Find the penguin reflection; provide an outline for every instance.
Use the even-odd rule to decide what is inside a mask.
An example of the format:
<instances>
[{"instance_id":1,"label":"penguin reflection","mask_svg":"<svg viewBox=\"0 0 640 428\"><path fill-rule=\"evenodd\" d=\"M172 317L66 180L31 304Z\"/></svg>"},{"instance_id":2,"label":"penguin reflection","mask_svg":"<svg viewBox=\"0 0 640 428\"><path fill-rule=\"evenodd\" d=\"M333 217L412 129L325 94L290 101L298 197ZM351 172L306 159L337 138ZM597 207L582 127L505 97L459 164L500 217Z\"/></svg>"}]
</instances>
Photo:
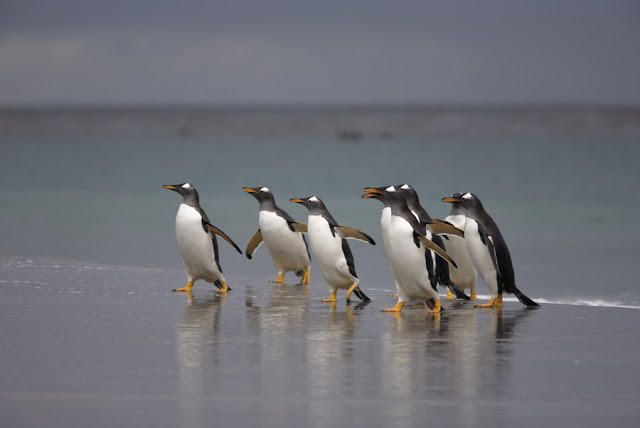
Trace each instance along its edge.
<instances>
[{"instance_id":1,"label":"penguin reflection","mask_svg":"<svg viewBox=\"0 0 640 428\"><path fill-rule=\"evenodd\" d=\"M321 319L314 320L313 324L310 323L307 338L307 359L310 366L308 373L308 384L312 391L320 395L329 394L336 390L348 391L349 385L357 381L359 375L366 375L361 372L362 366L358 364L359 358L365 358L369 355L375 355L377 348L368 348L375 342L371 341L358 342L358 320L369 302L362 302L352 307L336 302L331 302L329 314L323 314Z\"/></svg>"},{"instance_id":2,"label":"penguin reflection","mask_svg":"<svg viewBox=\"0 0 640 428\"><path fill-rule=\"evenodd\" d=\"M479 313L471 309L471 305L461 302L440 316L432 315L425 317L423 311L407 311L387 320L386 329L382 335L382 378L386 394L395 397L407 397L429 400L450 399L466 403L455 414L457 424L466 425L477 423L479 416L486 417L486 413L480 415L474 401L508 397L513 355L511 337L517 330L519 324L532 313L526 310L512 311L495 310L488 313ZM398 408L393 411L411 413L410 419L417 424L423 414L414 412L408 402L406 408ZM488 426L497 421L486 421Z\"/></svg>"},{"instance_id":3,"label":"penguin reflection","mask_svg":"<svg viewBox=\"0 0 640 428\"><path fill-rule=\"evenodd\" d=\"M298 335L303 336L308 328L309 286L291 287L280 283L266 290L268 297L266 305L262 306L256 305L254 301L255 295L248 295L245 305L251 309L247 311L248 325L252 327L252 332L262 337L259 355L255 356L258 361L274 360L283 361L294 359L297 353L304 354L304 350L299 350L300 342L290 339Z\"/></svg>"},{"instance_id":4,"label":"penguin reflection","mask_svg":"<svg viewBox=\"0 0 640 428\"><path fill-rule=\"evenodd\" d=\"M425 316L424 312L416 308L405 313L396 313L385 322L385 329L381 335L382 349L382 380L385 387L385 393L395 397L402 396L410 397L416 395L424 394L424 389L435 385L443 375L441 366L446 358L450 358L451 341L448 340L448 313ZM424 306L422 303L410 306Z\"/></svg>"},{"instance_id":5,"label":"penguin reflection","mask_svg":"<svg viewBox=\"0 0 640 428\"><path fill-rule=\"evenodd\" d=\"M308 296L309 286L304 285L293 287L282 284L276 284L269 288L247 286L245 297L245 331L252 338L247 342L245 355L250 365L246 372L248 377L244 380L254 394L285 395L299 387L300 378L292 374L292 368L304 367L306 360L307 335L310 300ZM275 412L279 411L262 401L258 405L258 412Z\"/></svg>"},{"instance_id":6,"label":"penguin reflection","mask_svg":"<svg viewBox=\"0 0 640 428\"><path fill-rule=\"evenodd\" d=\"M218 294L204 299L195 299L191 292L186 292L188 298L182 321L178 324L176 333L177 359L179 374L181 405L181 412L180 417L183 426L204 426L204 417L206 410L203 400L207 393L206 386L207 373L220 363L219 353L216 347L221 309L227 298L225 293Z\"/></svg>"}]
</instances>

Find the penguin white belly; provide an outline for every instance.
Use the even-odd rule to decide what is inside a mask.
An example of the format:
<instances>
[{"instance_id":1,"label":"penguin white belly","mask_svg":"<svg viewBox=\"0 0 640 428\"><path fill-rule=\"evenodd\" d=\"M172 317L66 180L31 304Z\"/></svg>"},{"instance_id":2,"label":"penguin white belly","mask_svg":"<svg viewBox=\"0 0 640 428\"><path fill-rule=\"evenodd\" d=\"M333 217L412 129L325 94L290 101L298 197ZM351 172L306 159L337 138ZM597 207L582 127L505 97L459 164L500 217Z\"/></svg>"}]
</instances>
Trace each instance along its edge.
<instances>
[{"instance_id":1,"label":"penguin white belly","mask_svg":"<svg viewBox=\"0 0 640 428\"><path fill-rule=\"evenodd\" d=\"M457 268L452 265L449 266L450 279L461 289L469 288L475 291L477 276L477 272L472 260L471 260L465 239L454 235L448 235L448 241L445 241L446 251L455 262L457 264ZM452 215L444 219L463 231L465 228L465 215Z\"/></svg>"},{"instance_id":2,"label":"penguin white belly","mask_svg":"<svg viewBox=\"0 0 640 428\"><path fill-rule=\"evenodd\" d=\"M342 239L336 234L334 237L328 223L322 216L310 215L308 219L308 225L309 245L326 283L333 288L348 288L354 283L359 284L357 278L353 277L350 272L342 248Z\"/></svg>"},{"instance_id":3,"label":"penguin white belly","mask_svg":"<svg viewBox=\"0 0 640 428\"><path fill-rule=\"evenodd\" d=\"M176 218L176 234L178 246L182 257L186 272L191 280L203 279L209 282L213 282L218 279L224 281L224 277L219 270L215 261L215 255L212 240L211 232L205 232L202 226L202 218L196 209L185 204L180 204Z\"/></svg>"},{"instance_id":4,"label":"penguin white belly","mask_svg":"<svg viewBox=\"0 0 640 428\"><path fill-rule=\"evenodd\" d=\"M478 224L473 219L467 218L465 224L465 242L471 259L478 273L485 283L494 297L497 296L497 273L490 255L487 245L483 244L479 233Z\"/></svg>"},{"instance_id":5,"label":"penguin white belly","mask_svg":"<svg viewBox=\"0 0 640 428\"><path fill-rule=\"evenodd\" d=\"M413 233L413 229L409 223L404 220L400 219L391 221L388 231L387 244L387 254L395 277L399 300L404 302L414 300L427 300L439 297L432 287L431 287L425 263L425 249L421 244L419 248L414 244Z\"/></svg>"},{"instance_id":6,"label":"penguin white belly","mask_svg":"<svg viewBox=\"0 0 640 428\"><path fill-rule=\"evenodd\" d=\"M391 221L391 208L385 206L382 211L381 220L381 228L383 240L386 249L387 246L386 244L389 234L389 229Z\"/></svg>"},{"instance_id":7,"label":"penguin white belly","mask_svg":"<svg viewBox=\"0 0 640 428\"><path fill-rule=\"evenodd\" d=\"M381 220L381 229L384 247L388 258L389 258L389 245L388 243L389 229L391 221L391 208L385 206L382 211ZM395 283L396 293L398 293L399 287L396 279Z\"/></svg>"},{"instance_id":8,"label":"penguin white belly","mask_svg":"<svg viewBox=\"0 0 640 428\"><path fill-rule=\"evenodd\" d=\"M263 240L270 254L274 264L278 272L297 271L303 270L309 266L310 262L306 246L303 239L302 233L291 231L285 219L270 211L260 211L259 216L259 223Z\"/></svg>"}]
</instances>

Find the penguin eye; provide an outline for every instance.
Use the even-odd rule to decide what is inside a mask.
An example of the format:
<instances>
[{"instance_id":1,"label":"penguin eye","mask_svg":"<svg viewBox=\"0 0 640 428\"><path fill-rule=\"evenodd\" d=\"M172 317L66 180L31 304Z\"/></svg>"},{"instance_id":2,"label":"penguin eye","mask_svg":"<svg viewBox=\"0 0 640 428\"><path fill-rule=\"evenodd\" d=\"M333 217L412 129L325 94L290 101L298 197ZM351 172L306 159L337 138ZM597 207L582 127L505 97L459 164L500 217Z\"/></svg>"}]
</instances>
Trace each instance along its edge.
<instances>
[{"instance_id":1,"label":"penguin eye","mask_svg":"<svg viewBox=\"0 0 640 428\"><path fill-rule=\"evenodd\" d=\"M264 187L260 189L260 192L263 193L268 193L269 191L269 189L265 187Z\"/></svg>"}]
</instances>

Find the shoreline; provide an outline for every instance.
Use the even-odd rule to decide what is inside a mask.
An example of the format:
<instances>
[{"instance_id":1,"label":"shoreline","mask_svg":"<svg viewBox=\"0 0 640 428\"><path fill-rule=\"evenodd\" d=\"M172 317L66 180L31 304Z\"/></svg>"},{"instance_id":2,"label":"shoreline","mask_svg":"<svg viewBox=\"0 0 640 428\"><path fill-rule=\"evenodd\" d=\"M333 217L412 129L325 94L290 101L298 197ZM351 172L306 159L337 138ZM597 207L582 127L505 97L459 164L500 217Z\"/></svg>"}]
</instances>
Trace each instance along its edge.
<instances>
[{"instance_id":1,"label":"shoreline","mask_svg":"<svg viewBox=\"0 0 640 428\"><path fill-rule=\"evenodd\" d=\"M7 262L16 261L27 266L35 264L41 268L46 268L43 263L51 264L55 267L83 267L116 270L122 269L127 270L139 270L143 272L162 272L173 275L184 277L184 271L179 269L138 266L116 265L90 261L41 257L13 256L0 256L0 270ZM640 309L640 305L626 304L619 300L609 300L602 298L568 297L537 297L533 299L542 305L562 305L584 307L595 307L625 309ZM229 276L231 284L250 281L261 282L256 274L249 275L235 274ZM216 287L202 280L198 280L193 291L213 291ZM478 301L489 300L491 295L485 294L486 290L478 292ZM379 292L390 293L395 293L395 289L388 288L370 288ZM504 296L504 302L518 302L517 298L508 294ZM315 280L321 283L320 289L325 291L325 285L322 281ZM0 284L9 282L0 278ZM479 281L478 287L482 290L483 284ZM288 282L286 286L291 286L296 284ZM265 285L273 284L265 280ZM318 285L312 285L315 289ZM172 292L173 289L165 290ZM440 297L447 293L443 292ZM447 298L442 301L447 302Z\"/></svg>"}]
</instances>

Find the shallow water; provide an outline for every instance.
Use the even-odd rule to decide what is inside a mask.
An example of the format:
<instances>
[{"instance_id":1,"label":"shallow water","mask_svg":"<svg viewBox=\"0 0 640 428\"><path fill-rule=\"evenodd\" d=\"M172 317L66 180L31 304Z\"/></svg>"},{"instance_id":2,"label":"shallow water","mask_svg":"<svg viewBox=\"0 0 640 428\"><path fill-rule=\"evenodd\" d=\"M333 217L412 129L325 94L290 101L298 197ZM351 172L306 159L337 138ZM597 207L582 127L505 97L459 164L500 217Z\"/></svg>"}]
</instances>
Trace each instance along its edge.
<instances>
[{"instance_id":1,"label":"shallow water","mask_svg":"<svg viewBox=\"0 0 640 428\"><path fill-rule=\"evenodd\" d=\"M427 315L425 305L410 305L399 315L380 313L380 309L393 305L395 300L380 290L367 290L373 302L346 306L343 299L333 306L319 302L329 291L316 279L307 287L292 284L276 285L257 277L229 275L233 289L225 296L215 294L209 284L197 282L191 297L169 291L184 281L182 271L109 266L51 260L1 257L0 314L4 331L0 346L0 425L25 427L114 426L343 426L364 425L513 426L567 425L592 426L633 426L639 417L636 361L640 358L639 310L546 304L531 311L509 300L502 310L479 310L464 302L444 301L445 313L439 317Z\"/></svg>"}]
</instances>

